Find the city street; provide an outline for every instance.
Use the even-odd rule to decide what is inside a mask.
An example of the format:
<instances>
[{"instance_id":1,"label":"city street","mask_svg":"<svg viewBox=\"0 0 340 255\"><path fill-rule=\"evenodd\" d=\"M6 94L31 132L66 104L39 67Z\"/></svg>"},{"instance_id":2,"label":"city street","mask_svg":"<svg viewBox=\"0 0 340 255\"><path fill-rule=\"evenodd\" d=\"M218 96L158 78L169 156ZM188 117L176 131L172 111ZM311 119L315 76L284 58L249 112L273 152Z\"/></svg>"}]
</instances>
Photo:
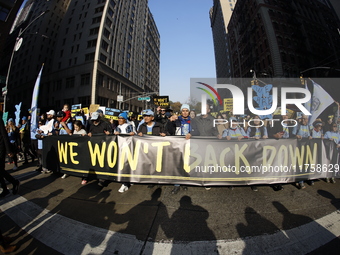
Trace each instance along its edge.
<instances>
[{"instance_id":1,"label":"city street","mask_svg":"<svg viewBox=\"0 0 340 255\"><path fill-rule=\"evenodd\" d=\"M120 183L111 183L106 187L97 186L98 181L91 181L86 185L81 185L81 178L71 176L65 179L60 178L61 174L41 174L35 171L35 163L23 166L19 162L19 170L9 172L21 180L19 195L9 195L0 201L1 228L4 233L13 239L12 244L19 246L14 254L163 254L338 254L340 246L340 211L340 181L334 184L327 183L323 180L316 181L314 186L306 185L306 189L300 191L294 184L286 184L283 191L275 191L269 186L259 186L257 193L249 187L212 187L210 191L202 187L188 187L188 190L181 189L177 195L171 194L172 185L158 185L149 189L147 185L134 184L126 193L118 193ZM12 165L6 165L6 169L11 169Z\"/></svg>"}]
</instances>

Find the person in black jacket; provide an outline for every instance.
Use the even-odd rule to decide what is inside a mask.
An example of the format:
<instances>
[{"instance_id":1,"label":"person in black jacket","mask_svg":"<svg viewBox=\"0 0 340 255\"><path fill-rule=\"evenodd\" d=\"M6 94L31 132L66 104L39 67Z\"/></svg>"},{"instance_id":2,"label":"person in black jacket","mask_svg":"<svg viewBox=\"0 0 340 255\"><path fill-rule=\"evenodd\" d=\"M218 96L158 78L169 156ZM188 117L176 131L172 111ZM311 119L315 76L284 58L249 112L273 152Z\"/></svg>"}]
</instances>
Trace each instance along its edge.
<instances>
[{"instance_id":1,"label":"person in black jacket","mask_svg":"<svg viewBox=\"0 0 340 255\"><path fill-rule=\"evenodd\" d=\"M166 136L165 132L164 131L164 127L159 123L154 121L154 112L149 109L143 111L142 114L144 121L139 127L137 132L139 136L142 136L146 134L149 135L162 136Z\"/></svg>"},{"instance_id":2,"label":"person in black jacket","mask_svg":"<svg viewBox=\"0 0 340 255\"><path fill-rule=\"evenodd\" d=\"M2 115L1 113L0 128L0 180L1 186L3 190L1 194L0 193L0 197L4 197L9 194L9 191L6 184L5 179L13 185L12 194L17 194L19 189L20 181L11 176L5 169L5 162L6 154L10 156L11 158L13 155L13 151L12 153L11 149L7 132L6 132L4 124L2 120Z\"/></svg>"}]
</instances>

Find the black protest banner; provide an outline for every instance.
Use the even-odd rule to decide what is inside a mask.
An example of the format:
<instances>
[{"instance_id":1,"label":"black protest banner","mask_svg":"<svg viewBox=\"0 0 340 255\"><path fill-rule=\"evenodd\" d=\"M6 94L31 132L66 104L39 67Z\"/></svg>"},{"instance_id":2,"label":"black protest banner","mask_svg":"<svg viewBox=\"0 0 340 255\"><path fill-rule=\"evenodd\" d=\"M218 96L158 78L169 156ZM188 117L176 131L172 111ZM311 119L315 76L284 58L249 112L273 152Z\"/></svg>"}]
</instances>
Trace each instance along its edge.
<instances>
[{"instance_id":1,"label":"black protest banner","mask_svg":"<svg viewBox=\"0 0 340 255\"><path fill-rule=\"evenodd\" d=\"M284 139L280 140L270 139L262 140L246 139L239 141L230 141L211 138L199 137L186 140L182 137L130 136L89 136L65 136L44 137L44 158L45 166L51 170L56 170L60 167L62 172L78 176L86 177L90 176L103 179L122 182L173 184L208 185L235 185L285 183L301 180L322 178L337 176L339 169L337 148L333 141L317 139L304 139L300 140L292 139Z\"/></svg>"}]
</instances>

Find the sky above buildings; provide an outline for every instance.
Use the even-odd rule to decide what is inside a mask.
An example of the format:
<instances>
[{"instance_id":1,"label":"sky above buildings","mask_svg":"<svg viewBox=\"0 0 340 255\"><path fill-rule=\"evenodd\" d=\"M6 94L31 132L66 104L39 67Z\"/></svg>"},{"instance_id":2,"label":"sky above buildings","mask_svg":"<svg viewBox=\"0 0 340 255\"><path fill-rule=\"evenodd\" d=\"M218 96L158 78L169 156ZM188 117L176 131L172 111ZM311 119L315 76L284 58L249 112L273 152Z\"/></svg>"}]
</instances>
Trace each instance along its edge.
<instances>
[{"instance_id":1,"label":"sky above buildings","mask_svg":"<svg viewBox=\"0 0 340 255\"><path fill-rule=\"evenodd\" d=\"M187 101L190 95L190 78L213 78L216 76L212 34L209 16L209 11L213 4L213 0L149 0L149 7L154 18L160 34L161 42L160 65L160 96L168 95L170 100L174 102L179 101L183 103Z\"/></svg>"}]
</instances>

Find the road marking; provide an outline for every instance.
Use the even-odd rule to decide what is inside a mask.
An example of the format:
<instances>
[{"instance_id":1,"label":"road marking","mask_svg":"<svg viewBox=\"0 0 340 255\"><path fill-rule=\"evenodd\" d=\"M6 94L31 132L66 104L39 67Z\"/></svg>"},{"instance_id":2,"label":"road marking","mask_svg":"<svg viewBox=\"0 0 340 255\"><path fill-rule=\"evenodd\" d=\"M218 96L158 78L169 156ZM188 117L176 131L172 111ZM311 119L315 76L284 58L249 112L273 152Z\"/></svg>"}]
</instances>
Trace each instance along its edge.
<instances>
[{"instance_id":1,"label":"road marking","mask_svg":"<svg viewBox=\"0 0 340 255\"><path fill-rule=\"evenodd\" d=\"M119 233L85 224L57 214L53 214L46 210L20 196L8 196L0 201L0 209L20 227L34 238L55 250L64 254L139 254L143 246L144 242L139 240L133 235ZM259 236L226 240L208 241L200 241L181 243L172 243L171 241L157 242L147 242L143 254L247 254L304 254L312 251L329 242L340 235L340 223L339 210L332 213L310 223L288 230L282 231L269 235L264 234Z\"/></svg>"}]
</instances>

